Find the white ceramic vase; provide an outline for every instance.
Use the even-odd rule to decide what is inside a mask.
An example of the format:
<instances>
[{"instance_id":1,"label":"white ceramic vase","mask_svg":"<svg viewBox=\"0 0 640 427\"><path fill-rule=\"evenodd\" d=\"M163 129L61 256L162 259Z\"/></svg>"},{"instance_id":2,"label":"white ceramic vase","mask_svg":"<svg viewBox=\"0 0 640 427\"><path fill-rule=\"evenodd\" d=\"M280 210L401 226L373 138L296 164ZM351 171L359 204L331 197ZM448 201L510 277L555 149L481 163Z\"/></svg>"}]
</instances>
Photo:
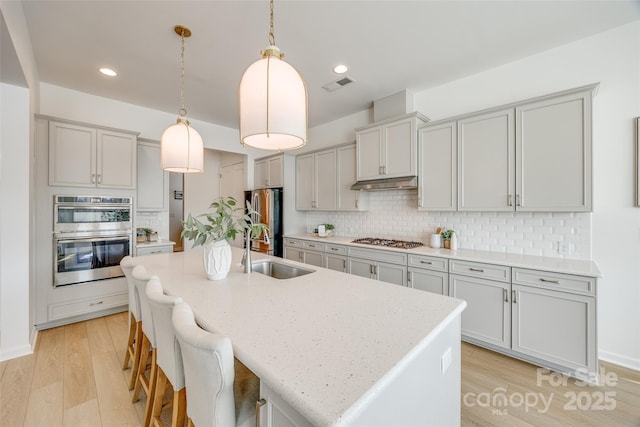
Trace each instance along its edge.
<instances>
[{"instance_id":1,"label":"white ceramic vase","mask_svg":"<svg viewBox=\"0 0 640 427\"><path fill-rule=\"evenodd\" d=\"M229 244L226 240L224 240L204 245L203 256L203 263L205 271L209 280L221 280L226 278L230 269L232 258L231 248Z\"/></svg>"}]
</instances>

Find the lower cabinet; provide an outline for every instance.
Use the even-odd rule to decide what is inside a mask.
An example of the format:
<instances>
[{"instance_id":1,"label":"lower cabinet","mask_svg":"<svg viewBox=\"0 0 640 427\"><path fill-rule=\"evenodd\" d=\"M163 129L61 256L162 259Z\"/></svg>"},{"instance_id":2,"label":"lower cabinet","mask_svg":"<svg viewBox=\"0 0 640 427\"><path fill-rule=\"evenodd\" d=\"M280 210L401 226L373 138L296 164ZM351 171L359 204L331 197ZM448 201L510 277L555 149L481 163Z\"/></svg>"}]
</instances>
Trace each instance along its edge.
<instances>
[{"instance_id":1,"label":"lower cabinet","mask_svg":"<svg viewBox=\"0 0 640 427\"><path fill-rule=\"evenodd\" d=\"M151 255L155 254L168 253L172 253L173 249L174 243L170 243L168 244L163 244L155 245L151 246L147 245L136 246L136 256Z\"/></svg>"},{"instance_id":2,"label":"lower cabinet","mask_svg":"<svg viewBox=\"0 0 640 427\"><path fill-rule=\"evenodd\" d=\"M261 381L260 388L260 395L261 399L258 403L256 418L256 426L265 427L312 427L312 424L289 404L270 388Z\"/></svg>"},{"instance_id":3,"label":"lower cabinet","mask_svg":"<svg viewBox=\"0 0 640 427\"><path fill-rule=\"evenodd\" d=\"M325 262L324 245L316 243L303 241L296 239L285 239L284 250L284 258L290 260L308 264L320 267L325 267ZM312 250L305 249L305 245L309 245Z\"/></svg>"},{"instance_id":4,"label":"lower cabinet","mask_svg":"<svg viewBox=\"0 0 640 427\"><path fill-rule=\"evenodd\" d=\"M408 274L407 283L409 287L442 295L449 295L449 263L448 259L429 256L409 254L408 259Z\"/></svg>"},{"instance_id":5,"label":"lower cabinet","mask_svg":"<svg viewBox=\"0 0 640 427\"><path fill-rule=\"evenodd\" d=\"M332 244L327 244L325 248L325 263L324 267L329 269L346 273L348 270L348 266L347 249L345 246Z\"/></svg>"},{"instance_id":6,"label":"lower cabinet","mask_svg":"<svg viewBox=\"0 0 640 427\"><path fill-rule=\"evenodd\" d=\"M367 259L362 259L350 257L348 261L349 269L348 273L356 275L403 286L407 286L407 270L406 266L388 263Z\"/></svg>"}]
</instances>

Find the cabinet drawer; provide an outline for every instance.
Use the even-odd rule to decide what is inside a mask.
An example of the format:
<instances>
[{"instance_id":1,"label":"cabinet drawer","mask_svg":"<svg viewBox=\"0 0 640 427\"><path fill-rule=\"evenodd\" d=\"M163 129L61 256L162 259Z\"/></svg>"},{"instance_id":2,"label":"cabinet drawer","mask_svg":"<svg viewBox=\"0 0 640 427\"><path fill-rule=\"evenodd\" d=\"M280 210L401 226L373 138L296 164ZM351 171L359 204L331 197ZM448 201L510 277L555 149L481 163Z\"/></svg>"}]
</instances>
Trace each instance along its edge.
<instances>
[{"instance_id":1,"label":"cabinet drawer","mask_svg":"<svg viewBox=\"0 0 640 427\"><path fill-rule=\"evenodd\" d=\"M506 282L511 282L511 268L506 266L488 264L464 261L452 260L450 262L450 273L458 274L482 278Z\"/></svg>"},{"instance_id":2,"label":"cabinet drawer","mask_svg":"<svg viewBox=\"0 0 640 427\"><path fill-rule=\"evenodd\" d=\"M513 269L512 281L514 283L548 289L563 291L585 295L595 295L596 291L596 278L558 273L523 269Z\"/></svg>"},{"instance_id":3,"label":"cabinet drawer","mask_svg":"<svg viewBox=\"0 0 640 427\"><path fill-rule=\"evenodd\" d=\"M327 253L339 255L346 255L347 253L347 248L344 246L331 244L327 244L325 248L325 250Z\"/></svg>"},{"instance_id":4,"label":"cabinet drawer","mask_svg":"<svg viewBox=\"0 0 640 427\"><path fill-rule=\"evenodd\" d=\"M301 240L289 238L285 238L284 240L284 244L285 246L302 248L304 242Z\"/></svg>"},{"instance_id":5,"label":"cabinet drawer","mask_svg":"<svg viewBox=\"0 0 640 427\"><path fill-rule=\"evenodd\" d=\"M411 253L408 257L408 266L412 267L421 268L437 271L445 272L449 272L449 266L448 259L428 256L422 255L413 255Z\"/></svg>"},{"instance_id":6,"label":"cabinet drawer","mask_svg":"<svg viewBox=\"0 0 640 427\"><path fill-rule=\"evenodd\" d=\"M139 256L156 254L167 253L173 253L173 245L157 245L159 246L145 247L136 247L136 255Z\"/></svg>"},{"instance_id":7,"label":"cabinet drawer","mask_svg":"<svg viewBox=\"0 0 640 427\"><path fill-rule=\"evenodd\" d=\"M49 304L48 308L49 316L49 321L60 319L83 314L106 309L125 305L128 305L128 293L124 292L105 296L54 304Z\"/></svg>"},{"instance_id":8,"label":"cabinet drawer","mask_svg":"<svg viewBox=\"0 0 640 427\"><path fill-rule=\"evenodd\" d=\"M365 259L370 260L406 265L407 263L407 253L371 249L367 249L356 247L349 247L348 252L349 256L357 257Z\"/></svg>"},{"instance_id":9,"label":"cabinet drawer","mask_svg":"<svg viewBox=\"0 0 640 427\"><path fill-rule=\"evenodd\" d=\"M303 243L303 247L311 250L324 252L325 250L325 245L326 244L312 241L304 241Z\"/></svg>"}]
</instances>

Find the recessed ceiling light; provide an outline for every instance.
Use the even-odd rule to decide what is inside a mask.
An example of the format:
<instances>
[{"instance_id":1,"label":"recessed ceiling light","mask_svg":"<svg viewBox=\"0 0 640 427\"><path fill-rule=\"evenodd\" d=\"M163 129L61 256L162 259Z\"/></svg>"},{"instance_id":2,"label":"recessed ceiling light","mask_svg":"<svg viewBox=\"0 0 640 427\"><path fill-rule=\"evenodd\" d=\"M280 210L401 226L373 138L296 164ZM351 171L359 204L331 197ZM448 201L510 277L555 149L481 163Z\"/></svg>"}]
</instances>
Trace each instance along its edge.
<instances>
[{"instance_id":1,"label":"recessed ceiling light","mask_svg":"<svg viewBox=\"0 0 640 427\"><path fill-rule=\"evenodd\" d=\"M117 73L113 70L109 68L100 68L99 71L103 74L107 76L112 77L117 76Z\"/></svg>"},{"instance_id":2,"label":"recessed ceiling light","mask_svg":"<svg viewBox=\"0 0 640 427\"><path fill-rule=\"evenodd\" d=\"M335 66L333 70L334 72L338 74L342 74L348 71L348 67L346 65L340 64L336 66Z\"/></svg>"}]
</instances>

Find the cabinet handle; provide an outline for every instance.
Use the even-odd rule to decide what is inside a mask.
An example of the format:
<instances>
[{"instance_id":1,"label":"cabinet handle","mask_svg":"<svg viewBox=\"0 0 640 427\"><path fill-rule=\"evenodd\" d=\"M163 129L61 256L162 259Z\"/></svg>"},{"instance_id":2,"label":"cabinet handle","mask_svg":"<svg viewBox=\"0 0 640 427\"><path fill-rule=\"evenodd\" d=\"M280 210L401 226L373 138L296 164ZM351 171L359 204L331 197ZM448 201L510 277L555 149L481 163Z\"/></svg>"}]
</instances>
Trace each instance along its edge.
<instances>
[{"instance_id":1,"label":"cabinet handle","mask_svg":"<svg viewBox=\"0 0 640 427\"><path fill-rule=\"evenodd\" d=\"M409 272L408 275L408 279L407 277L408 283L408 287L409 285L412 289L413 287L413 272Z\"/></svg>"},{"instance_id":2,"label":"cabinet handle","mask_svg":"<svg viewBox=\"0 0 640 427\"><path fill-rule=\"evenodd\" d=\"M520 198L520 194L516 194L516 206L521 206Z\"/></svg>"},{"instance_id":3,"label":"cabinet handle","mask_svg":"<svg viewBox=\"0 0 640 427\"><path fill-rule=\"evenodd\" d=\"M338 248L336 248L332 247L332 248L329 249L333 251L338 251Z\"/></svg>"},{"instance_id":4,"label":"cabinet handle","mask_svg":"<svg viewBox=\"0 0 640 427\"><path fill-rule=\"evenodd\" d=\"M503 289L504 302L509 302L508 295L508 291L505 287L505 289Z\"/></svg>"},{"instance_id":5,"label":"cabinet handle","mask_svg":"<svg viewBox=\"0 0 640 427\"><path fill-rule=\"evenodd\" d=\"M94 303L90 303L90 306L95 306L103 304L103 301L102 300Z\"/></svg>"},{"instance_id":6,"label":"cabinet handle","mask_svg":"<svg viewBox=\"0 0 640 427\"><path fill-rule=\"evenodd\" d=\"M304 252L300 252L299 255L299 261L304 263Z\"/></svg>"},{"instance_id":7,"label":"cabinet handle","mask_svg":"<svg viewBox=\"0 0 640 427\"><path fill-rule=\"evenodd\" d=\"M517 294L515 290L512 290L512 301L514 304L517 303L516 296Z\"/></svg>"},{"instance_id":8,"label":"cabinet handle","mask_svg":"<svg viewBox=\"0 0 640 427\"><path fill-rule=\"evenodd\" d=\"M540 278L540 281L549 283L558 284L559 286L560 282L559 280L550 280L542 278Z\"/></svg>"},{"instance_id":9,"label":"cabinet handle","mask_svg":"<svg viewBox=\"0 0 640 427\"><path fill-rule=\"evenodd\" d=\"M374 265L370 265L370 274L373 275L374 273Z\"/></svg>"},{"instance_id":10,"label":"cabinet handle","mask_svg":"<svg viewBox=\"0 0 640 427\"><path fill-rule=\"evenodd\" d=\"M471 271L484 273L484 269L471 268L470 266L469 270Z\"/></svg>"},{"instance_id":11,"label":"cabinet handle","mask_svg":"<svg viewBox=\"0 0 640 427\"><path fill-rule=\"evenodd\" d=\"M427 261L421 260L420 263L425 264L431 265L434 264L430 261Z\"/></svg>"},{"instance_id":12,"label":"cabinet handle","mask_svg":"<svg viewBox=\"0 0 640 427\"><path fill-rule=\"evenodd\" d=\"M422 197L419 197L419 207L423 207L423 204Z\"/></svg>"},{"instance_id":13,"label":"cabinet handle","mask_svg":"<svg viewBox=\"0 0 640 427\"><path fill-rule=\"evenodd\" d=\"M355 202L355 208L358 209L359 207L359 199L356 199Z\"/></svg>"},{"instance_id":14,"label":"cabinet handle","mask_svg":"<svg viewBox=\"0 0 640 427\"><path fill-rule=\"evenodd\" d=\"M386 166L381 167L383 168L383 174L386 175Z\"/></svg>"},{"instance_id":15,"label":"cabinet handle","mask_svg":"<svg viewBox=\"0 0 640 427\"><path fill-rule=\"evenodd\" d=\"M101 184L102 182L102 178L101 174L98 174L97 176L97 180L98 184Z\"/></svg>"},{"instance_id":16,"label":"cabinet handle","mask_svg":"<svg viewBox=\"0 0 640 427\"><path fill-rule=\"evenodd\" d=\"M260 413L261 407L265 405L267 401L263 398L262 398L257 401L256 400L255 417L255 427L260 427Z\"/></svg>"},{"instance_id":17,"label":"cabinet handle","mask_svg":"<svg viewBox=\"0 0 640 427\"><path fill-rule=\"evenodd\" d=\"M382 175L383 174L382 167L383 166L379 166L379 174Z\"/></svg>"},{"instance_id":18,"label":"cabinet handle","mask_svg":"<svg viewBox=\"0 0 640 427\"><path fill-rule=\"evenodd\" d=\"M347 264L346 259L343 259L343 272L346 272L347 266Z\"/></svg>"},{"instance_id":19,"label":"cabinet handle","mask_svg":"<svg viewBox=\"0 0 640 427\"><path fill-rule=\"evenodd\" d=\"M513 206L513 203L512 196L510 193L508 196L508 206Z\"/></svg>"},{"instance_id":20,"label":"cabinet handle","mask_svg":"<svg viewBox=\"0 0 640 427\"><path fill-rule=\"evenodd\" d=\"M94 184L96 183L96 174L92 174L91 182Z\"/></svg>"}]
</instances>

